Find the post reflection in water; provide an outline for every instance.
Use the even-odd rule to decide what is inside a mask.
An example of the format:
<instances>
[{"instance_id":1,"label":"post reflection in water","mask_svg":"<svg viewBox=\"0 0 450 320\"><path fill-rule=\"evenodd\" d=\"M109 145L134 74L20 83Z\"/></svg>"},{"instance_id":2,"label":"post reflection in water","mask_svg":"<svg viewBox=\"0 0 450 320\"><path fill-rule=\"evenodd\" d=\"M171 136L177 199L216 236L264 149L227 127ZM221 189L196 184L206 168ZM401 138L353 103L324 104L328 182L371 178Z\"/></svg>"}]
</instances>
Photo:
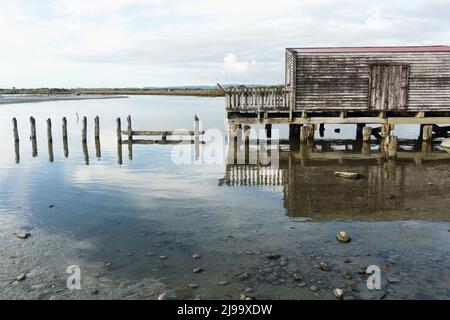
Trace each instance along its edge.
<instances>
[{"instance_id":1,"label":"post reflection in water","mask_svg":"<svg viewBox=\"0 0 450 320\"><path fill-rule=\"evenodd\" d=\"M19 142L15 142L15 160L16 164L19 164L20 162L20 153Z\"/></svg>"},{"instance_id":2,"label":"post reflection in water","mask_svg":"<svg viewBox=\"0 0 450 320\"><path fill-rule=\"evenodd\" d=\"M83 151L84 159L86 165L89 165L89 155L87 143L85 141L83 142L82 143L82 147Z\"/></svg>"},{"instance_id":3,"label":"post reflection in water","mask_svg":"<svg viewBox=\"0 0 450 320\"><path fill-rule=\"evenodd\" d=\"M239 163L235 147L228 155L228 159L234 159L226 168L224 178L220 180L219 185L235 187L253 186L278 190L283 193L283 205L289 217L305 217L317 220L332 220L336 219L378 221L412 219L448 220L446 213L445 202L441 204L443 210L420 211L422 207L426 210L434 199L446 197L447 193L445 186L427 187L427 183L439 176L439 170L447 170L450 163L450 153L434 148L432 144L405 140L399 142L399 149L396 159L390 159L385 153L380 151L380 145L350 141L332 141L319 140L300 145L297 151L280 151L279 168L268 165L243 163ZM334 175L334 171L348 171L361 173L364 178L357 180L350 180L338 178ZM434 203L434 207L439 207L439 203ZM257 150L250 151L258 154Z\"/></svg>"}]
</instances>

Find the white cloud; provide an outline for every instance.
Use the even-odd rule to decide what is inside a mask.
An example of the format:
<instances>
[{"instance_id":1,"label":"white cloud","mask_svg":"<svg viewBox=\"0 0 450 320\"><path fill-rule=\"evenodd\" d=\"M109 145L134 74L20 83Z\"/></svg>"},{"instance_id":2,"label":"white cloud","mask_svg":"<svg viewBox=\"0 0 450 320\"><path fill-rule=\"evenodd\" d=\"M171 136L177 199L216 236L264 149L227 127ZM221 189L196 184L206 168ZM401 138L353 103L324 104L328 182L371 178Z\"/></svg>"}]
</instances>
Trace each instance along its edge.
<instances>
[{"instance_id":1,"label":"white cloud","mask_svg":"<svg viewBox=\"0 0 450 320\"><path fill-rule=\"evenodd\" d=\"M249 62L245 61L238 61L238 59L236 55L232 53L228 53L224 58L224 71L225 73L229 73L242 74L248 72L248 71L256 66L256 62L254 60Z\"/></svg>"},{"instance_id":2,"label":"white cloud","mask_svg":"<svg viewBox=\"0 0 450 320\"><path fill-rule=\"evenodd\" d=\"M299 46L407 45L420 44L448 44L450 31L450 1L434 0L380 0L375 2L370 0L125 0L110 1L102 0L24 0L6 1L0 0L0 71L0 87L46 86L139 86L230 83L246 83L277 84L283 82L284 48Z\"/></svg>"}]
</instances>

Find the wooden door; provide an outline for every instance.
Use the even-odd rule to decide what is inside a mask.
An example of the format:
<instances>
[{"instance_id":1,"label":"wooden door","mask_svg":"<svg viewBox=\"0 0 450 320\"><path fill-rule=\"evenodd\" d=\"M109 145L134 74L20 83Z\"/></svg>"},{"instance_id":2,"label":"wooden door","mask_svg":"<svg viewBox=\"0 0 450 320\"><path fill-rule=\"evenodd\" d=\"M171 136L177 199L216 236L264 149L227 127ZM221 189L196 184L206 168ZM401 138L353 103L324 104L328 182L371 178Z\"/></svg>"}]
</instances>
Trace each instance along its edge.
<instances>
[{"instance_id":1,"label":"wooden door","mask_svg":"<svg viewBox=\"0 0 450 320\"><path fill-rule=\"evenodd\" d=\"M409 77L409 65L371 65L370 83L369 108L373 110L407 110Z\"/></svg>"}]
</instances>

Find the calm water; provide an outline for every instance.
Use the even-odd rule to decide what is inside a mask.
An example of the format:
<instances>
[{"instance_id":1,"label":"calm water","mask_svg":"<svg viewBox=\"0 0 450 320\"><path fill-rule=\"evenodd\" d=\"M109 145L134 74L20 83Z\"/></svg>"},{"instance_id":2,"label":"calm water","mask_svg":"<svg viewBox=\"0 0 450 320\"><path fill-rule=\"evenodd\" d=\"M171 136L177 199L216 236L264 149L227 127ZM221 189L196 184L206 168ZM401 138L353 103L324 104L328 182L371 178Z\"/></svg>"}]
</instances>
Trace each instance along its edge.
<instances>
[{"instance_id":1,"label":"calm water","mask_svg":"<svg viewBox=\"0 0 450 320\"><path fill-rule=\"evenodd\" d=\"M346 298L431 298L450 299L450 222L450 155L434 146L431 153L420 145L404 144L398 161L389 161L380 156L375 144L361 157L359 147L335 143L326 153L322 143L305 150L281 152L279 167L275 170L258 165L194 164L177 165L171 160L173 147L161 145L134 145L130 155L127 146L123 146L122 165L118 164L115 119L121 116L124 129L128 113L133 116L133 130L192 129L195 113L202 121L203 129L215 128L225 132L223 98L136 96L128 99L52 102L0 106L0 132L2 136L0 166L1 268L0 275L0 298L94 298L129 298L154 299L166 291L179 298L238 299L243 295L257 298L318 299L334 299L332 289L344 288ZM382 269L382 290L374 292L366 288L364 274L358 273L369 265L379 265ZM82 290L66 289L66 267L78 265L82 273ZM327 126L324 139L354 139L354 126L341 126L341 133L334 133L335 126ZM97 114L101 118L101 157L96 157L92 120ZM53 120L54 162L49 162L45 121L48 117ZM32 157L29 116L35 116L37 125L38 157ZM69 158L64 157L61 133L61 119L67 116L69 133ZM16 163L11 121L14 116L19 121L20 160ZM394 130L401 139L415 139L418 133L417 126L399 126ZM81 119L88 116L88 166L81 142ZM350 181L334 178L333 171L356 171L365 175L362 180ZM349 244L340 244L335 240L336 231L346 230L353 239ZM23 230L31 232L30 239L19 240L13 234ZM19 273L27 273L27 280L14 284L14 280ZM325 273L315 266L321 262L327 263L331 270ZM273 253L281 256L270 261L267 256ZM281 138L286 136L287 128L281 128ZM198 274L191 271L196 267L203 269ZM301 280L292 278L294 273L301 275ZM200 259L193 259L192 254L200 254Z\"/></svg>"}]
</instances>

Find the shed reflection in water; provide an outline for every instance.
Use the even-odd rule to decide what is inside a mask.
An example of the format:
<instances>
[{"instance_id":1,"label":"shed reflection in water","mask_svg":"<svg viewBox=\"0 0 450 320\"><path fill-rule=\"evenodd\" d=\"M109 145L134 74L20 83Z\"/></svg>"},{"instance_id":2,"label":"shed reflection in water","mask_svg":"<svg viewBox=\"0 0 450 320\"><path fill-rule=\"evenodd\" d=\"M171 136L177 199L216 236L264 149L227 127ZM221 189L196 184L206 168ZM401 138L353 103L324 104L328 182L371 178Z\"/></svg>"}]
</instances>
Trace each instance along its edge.
<instances>
[{"instance_id":1,"label":"shed reflection in water","mask_svg":"<svg viewBox=\"0 0 450 320\"><path fill-rule=\"evenodd\" d=\"M411 140L400 141L398 154L395 160L388 158L379 145L364 144L353 140L332 141L320 140L302 146L296 151L280 151L279 168L257 164L227 164L224 178L220 180L219 185L234 187L258 187L279 188L283 195L283 204L287 215L291 217L305 217L320 221L341 219L346 220L377 221L410 220L449 220L447 196L448 181L437 179L442 171L447 171L450 163L450 154L434 145ZM335 177L334 172L343 170L361 173L364 178L357 180L349 180ZM249 152L258 153L255 148ZM258 158L254 155L249 157Z\"/></svg>"}]
</instances>

